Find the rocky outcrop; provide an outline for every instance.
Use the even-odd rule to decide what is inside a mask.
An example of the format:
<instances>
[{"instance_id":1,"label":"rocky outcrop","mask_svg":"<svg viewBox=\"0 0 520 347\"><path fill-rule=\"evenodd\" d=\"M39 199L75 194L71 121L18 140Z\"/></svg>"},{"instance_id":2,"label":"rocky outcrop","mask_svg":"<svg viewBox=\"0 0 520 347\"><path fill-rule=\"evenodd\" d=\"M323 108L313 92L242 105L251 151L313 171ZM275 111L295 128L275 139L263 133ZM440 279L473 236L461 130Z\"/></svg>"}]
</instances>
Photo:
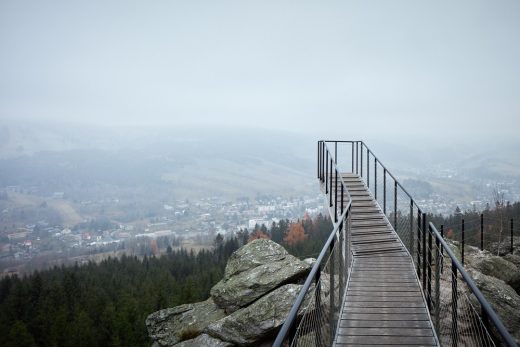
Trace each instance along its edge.
<instances>
[{"instance_id":1,"label":"rocky outcrop","mask_svg":"<svg viewBox=\"0 0 520 347\"><path fill-rule=\"evenodd\" d=\"M508 261L514 264L520 269L520 256L518 255L510 254L506 254L503 258Z\"/></svg>"},{"instance_id":2,"label":"rocky outcrop","mask_svg":"<svg viewBox=\"0 0 520 347\"><path fill-rule=\"evenodd\" d=\"M211 291L211 295L219 307L223 308L227 313L231 313L242 307L246 306L260 297L285 283L295 282L306 275L310 269L309 265L288 254L284 259L261 265L251 268L221 281L214 286Z\"/></svg>"},{"instance_id":3,"label":"rocky outcrop","mask_svg":"<svg viewBox=\"0 0 520 347\"><path fill-rule=\"evenodd\" d=\"M475 283L497 314L505 326L519 344L520 340L520 311L518 310L520 304L520 269L516 264L520 264L520 257L510 253L502 257L497 256L486 250L482 251L475 247L469 246L465 246L465 268L473 279ZM454 241L446 240L455 255L460 261L460 243ZM474 296L466 288L465 292L474 302L475 307L479 306ZM452 319L448 316L442 319L447 323ZM447 305L451 305L451 301L448 298ZM448 312L450 308L446 307Z\"/></svg>"},{"instance_id":4,"label":"rocky outcrop","mask_svg":"<svg viewBox=\"0 0 520 347\"><path fill-rule=\"evenodd\" d=\"M477 286L500 318L502 322L518 343L520 340L520 314L518 310L520 306L520 297L513 288L501 280L491 276L486 275L474 270L468 270L469 274L471 275Z\"/></svg>"},{"instance_id":5,"label":"rocky outcrop","mask_svg":"<svg viewBox=\"0 0 520 347\"><path fill-rule=\"evenodd\" d=\"M232 342L240 346L253 345L273 336L274 332L282 325L299 293L301 285L289 284L283 286L268 294L246 308L239 310L228 316L220 320L209 325L205 332L210 335L215 336L223 340Z\"/></svg>"},{"instance_id":6,"label":"rocky outcrop","mask_svg":"<svg viewBox=\"0 0 520 347\"><path fill-rule=\"evenodd\" d=\"M145 322L148 329L149 335L159 346L172 346L184 340L193 338L201 333L209 324L222 318L225 316L224 311L216 306L211 298L203 302L192 304L181 305L173 308L169 308L158 311L148 316Z\"/></svg>"},{"instance_id":7,"label":"rocky outcrop","mask_svg":"<svg viewBox=\"0 0 520 347\"><path fill-rule=\"evenodd\" d=\"M520 269L513 263L501 257L495 256L486 251L478 251L473 253L465 259L466 261L467 267L474 269L485 275L492 276L501 280L513 287L516 291L520 291Z\"/></svg>"},{"instance_id":8,"label":"rocky outcrop","mask_svg":"<svg viewBox=\"0 0 520 347\"><path fill-rule=\"evenodd\" d=\"M196 338L184 341L175 345L177 347L231 347L234 345L231 343L222 341L216 338L210 336L206 334L202 334L196 337Z\"/></svg>"},{"instance_id":9,"label":"rocky outcrop","mask_svg":"<svg viewBox=\"0 0 520 347\"><path fill-rule=\"evenodd\" d=\"M211 289L210 298L204 302L178 306L153 313L145 320L150 336L154 342L154 347L174 346L178 347L201 346L269 346L290 310L301 289L301 285L311 268L311 261L301 261L291 255L281 246L269 240L254 240L233 253L226 266L224 278ZM323 275L321 293L323 303L327 303L330 290L326 276ZM323 310L327 310L324 304Z\"/></svg>"}]
</instances>

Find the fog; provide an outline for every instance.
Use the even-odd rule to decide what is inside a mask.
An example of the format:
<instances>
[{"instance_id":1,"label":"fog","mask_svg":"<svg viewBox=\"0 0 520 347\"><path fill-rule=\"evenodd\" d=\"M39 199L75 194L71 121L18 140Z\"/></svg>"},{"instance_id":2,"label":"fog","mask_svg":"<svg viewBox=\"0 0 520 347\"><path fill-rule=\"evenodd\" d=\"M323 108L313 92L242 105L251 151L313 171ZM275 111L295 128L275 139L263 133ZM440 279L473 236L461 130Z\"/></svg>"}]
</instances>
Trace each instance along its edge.
<instances>
[{"instance_id":1,"label":"fog","mask_svg":"<svg viewBox=\"0 0 520 347\"><path fill-rule=\"evenodd\" d=\"M147 125L218 129L242 128L273 129L307 134L312 141L320 137L333 137L380 140L396 144L404 139L477 143L484 140L490 143L515 136L520 120L520 2L512 1L339 1L317 2L264 1L258 2L228 1L158 1L152 2L110 1L1 1L0 8L0 118L4 121L24 121L84 123L107 126Z\"/></svg>"}]
</instances>

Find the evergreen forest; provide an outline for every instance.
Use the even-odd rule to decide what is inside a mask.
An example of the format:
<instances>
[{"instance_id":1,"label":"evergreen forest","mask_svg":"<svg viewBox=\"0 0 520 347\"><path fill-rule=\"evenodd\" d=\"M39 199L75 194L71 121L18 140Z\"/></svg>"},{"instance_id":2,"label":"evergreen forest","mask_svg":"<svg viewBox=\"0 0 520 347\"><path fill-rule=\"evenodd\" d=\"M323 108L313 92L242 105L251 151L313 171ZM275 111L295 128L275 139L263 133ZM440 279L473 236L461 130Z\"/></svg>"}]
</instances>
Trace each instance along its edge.
<instances>
[{"instance_id":1,"label":"evergreen forest","mask_svg":"<svg viewBox=\"0 0 520 347\"><path fill-rule=\"evenodd\" d=\"M307 216L300 221L294 222L283 220L272 224L269 231L265 226L257 226L253 231L241 230L233 238L216 237L213 248L196 253L182 249L173 251L169 246L167 253L161 256L150 255L139 258L135 256L123 256L81 266L57 267L20 278L16 276L3 278L0 282L0 346L142 346L151 345L144 322L147 315L160 309L207 299L211 287L221 279L227 260L231 254L243 244L256 238L269 238L283 245L290 253L301 258L316 257L332 229L330 218L319 215L314 220Z\"/></svg>"}]
</instances>

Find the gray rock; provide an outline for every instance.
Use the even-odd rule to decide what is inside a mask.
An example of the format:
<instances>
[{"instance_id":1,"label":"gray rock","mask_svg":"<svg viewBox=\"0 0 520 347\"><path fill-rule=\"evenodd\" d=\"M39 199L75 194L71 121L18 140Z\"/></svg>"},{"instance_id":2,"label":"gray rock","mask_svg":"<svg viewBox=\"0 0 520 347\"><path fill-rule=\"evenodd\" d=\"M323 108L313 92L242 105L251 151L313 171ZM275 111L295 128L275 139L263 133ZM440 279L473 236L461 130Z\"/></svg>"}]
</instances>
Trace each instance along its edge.
<instances>
[{"instance_id":1,"label":"gray rock","mask_svg":"<svg viewBox=\"0 0 520 347\"><path fill-rule=\"evenodd\" d=\"M232 254L229 259L225 269L224 279L228 279L233 276L261 265L281 260L283 260L289 253L280 245L270 240L264 239L257 239L243 246Z\"/></svg>"},{"instance_id":2,"label":"gray rock","mask_svg":"<svg viewBox=\"0 0 520 347\"><path fill-rule=\"evenodd\" d=\"M316 259L311 257L312 258L309 258L303 259L303 262L307 263L312 269L312 265L313 267L316 261Z\"/></svg>"},{"instance_id":3,"label":"gray rock","mask_svg":"<svg viewBox=\"0 0 520 347\"><path fill-rule=\"evenodd\" d=\"M222 281L216 284L211 290L211 295L219 307L225 309L226 313L231 313L242 307L247 305L269 292L283 284L293 282L307 275L310 270L310 266L294 257L288 254L285 259L267 264L261 265Z\"/></svg>"},{"instance_id":4,"label":"gray rock","mask_svg":"<svg viewBox=\"0 0 520 347\"><path fill-rule=\"evenodd\" d=\"M503 281L494 277L486 275L474 270L470 270L468 271L474 280L477 286L500 318L502 322L518 343L520 340L520 312L518 308L520 307L520 297L511 286L508 285Z\"/></svg>"},{"instance_id":5,"label":"gray rock","mask_svg":"<svg viewBox=\"0 0 520 347\"><path fill-rule=\"evenodd\" d=\"M520 256L518 255L510 254L506 254L503 258L508 261L514 264L520 269Z\"/></svg>"},{"instance_id":6,"label":"gray rock","mask_svg":"<svg viewBox=\"0 0 520 347\"><path fill-rule=\"evenodd\" d=\"M175 345L175 347L232 347L233 344L226 342L220 340L212 337L206 334L200 334L197 338L184 341Z\"/></svg>"},{"instance_id":7,"label":"gray rock","mask_svg":"<svg viewBox=\"0 0 520 347\"><path fill-rule=\"evenodd\" d=\"M224 311L218 308L211 298L205 301L193 304L188 304L182 305L172 308L164 309L151 314L146 319L146 325L148 329L149 335L159 346L172 346L184 340L192 339L201 333L209 324L222 318L225 316Z\"/></svg>"},{"instance_id":8,"label":"gray rock","mask_svg":"<svg viewBox=\"0 0 520 347\"><path fill-rule=\"evenodd\" d=\"M267 340L272 339L286 318L293 304L301 289L302 285L288 284L277 289L261 298L249 306L241 309L224 318L211 324L206 328L205 333L222 340L231 342L240 346L246 346L257 345Z\"/></svg>"},{"instance_id":9,"label":"gray rock","mask_svg":"<svg viewBox=\"0 0 520 347\"><path fill-rule=\"evenodd\" d=\"M471 267L485 275L496 277L511 286L518 291L520 288L520 269L513 263L503 258L493 255L489 252L485 251L478 251L466 257L466 267Z\"/></svg>"},{"instance_id":10,"label":"gray rock","mask_svg":"<svg viewBox=\"0 0 520 347\"><path fill-rule=\"evenodd\" d=\"M226 276L211 289L211 295L216 304L227 312L231 313L253 302L262 296L284 284L296 282L300 279L305 278L310 270L310 265L289 254L279 245L269 240L255 240L234 253L226 268ZM240 262L241 257L244 257L244 263ZM264 251L267 255L257 254Z\"/></svg>"}]
</instances>

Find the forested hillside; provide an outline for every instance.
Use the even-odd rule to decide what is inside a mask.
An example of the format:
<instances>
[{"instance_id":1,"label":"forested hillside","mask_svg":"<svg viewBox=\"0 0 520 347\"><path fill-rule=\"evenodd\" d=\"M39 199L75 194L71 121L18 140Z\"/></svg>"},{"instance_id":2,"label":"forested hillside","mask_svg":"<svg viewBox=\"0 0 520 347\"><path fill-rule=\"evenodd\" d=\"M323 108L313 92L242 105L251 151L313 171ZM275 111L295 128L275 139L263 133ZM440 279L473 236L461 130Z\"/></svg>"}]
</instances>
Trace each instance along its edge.
<instances>
[{"instance_id":1,"label":"forested hillside","mask_svg":"<svg viewBox=\"0 0 520 347\"><path fill-rule=\"evenodd\" d=\"M202 250L197 254L183 250L171 251L162 257L147 256L142 259L124 256L119 259L109 259L97 264L91 263L85 266L63 267L37 273L23 278L9 277L0 281L0 346L141 346L150 344L144 323L146 316L156 310L185 303L200 301L208 298L210 288L221 279L227 259L243 243L259 237L271 238L282 244L293 254L302 258L316 256L331 231L331 220L320 215L313 220L307 217L294 223L284 220L272 225L270 232L263 226L250 233L246 230L240 232L236 237L229 239L217 236L213 250Z\"/></svg>"},{"instance_id":2,"label":"forested hillside","mask_svg":"<svg viewBox=\"0 0 520 347\"><path fill-rule=\"evenodd\" d=\"M483 233L483 242L484 248L494 253L498 252L499 247L509 249L510 239L512 229L514 237L520 237L520 202L509 203L499 199L492 208L488 207L483 211L469 210L471 211L462 211L457 208L454 213L448 216L436 215L428 214L427 220L433 222L438 229L443 229L445 237L460 241L462 237L462 221L464 221L465 237L465 243L480 248L481 236L481 226Z\"/></svg>"}]
</instances>

